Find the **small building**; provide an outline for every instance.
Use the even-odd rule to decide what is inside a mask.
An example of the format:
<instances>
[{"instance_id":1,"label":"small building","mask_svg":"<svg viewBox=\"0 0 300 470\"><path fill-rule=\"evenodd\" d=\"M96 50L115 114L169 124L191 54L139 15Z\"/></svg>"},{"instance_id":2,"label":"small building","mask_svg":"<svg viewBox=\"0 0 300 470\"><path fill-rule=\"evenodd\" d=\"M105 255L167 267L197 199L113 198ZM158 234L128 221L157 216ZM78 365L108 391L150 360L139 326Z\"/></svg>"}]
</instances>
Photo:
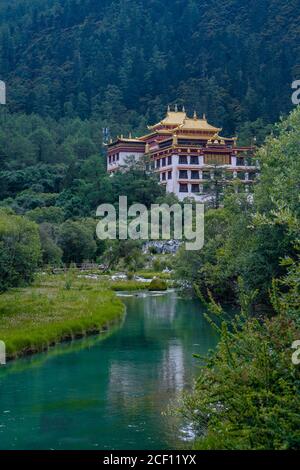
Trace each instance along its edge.
<instances>
[{"instance_id":1,"label":"small building","mask_svg":"<svg viewBox=\"0 0 300 470\"><path fill-rule=\"evenodd\" d=\"M160 122L148 128L150 133L138 138L126 138L122 136L108 144L107 161L107 171L112 174L126 164L129 158L137 160L145 156L149 156L150 170L156 173L161 184L165 186L167 192L174 193L180 201L189 196L200 202L204 202L210 198L210 186L216 178L224 185L232 183L236 178L240 180L247 192L255 180L258 169L253 158L254 147L238 147L236 137L228 138L220 136L222 129L215 127L208 123L205 115L199 119L195 111L193 117L189 117L183 108L180 112L176 106L174 112L168 107L167 116Z\"/></svg>"}]
</instances>

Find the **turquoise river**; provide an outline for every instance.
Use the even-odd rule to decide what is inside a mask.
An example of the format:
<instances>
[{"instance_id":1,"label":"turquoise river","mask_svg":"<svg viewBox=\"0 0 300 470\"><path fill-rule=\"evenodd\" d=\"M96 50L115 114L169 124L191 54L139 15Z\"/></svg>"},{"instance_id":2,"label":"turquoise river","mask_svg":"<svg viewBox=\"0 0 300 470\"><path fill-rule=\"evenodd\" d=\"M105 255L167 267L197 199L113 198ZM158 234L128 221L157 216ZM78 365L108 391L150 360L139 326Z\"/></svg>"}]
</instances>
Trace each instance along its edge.
<instances>
[{"instance_id":1,"label":"turquoise river","mask_svg":"<svg viewBox=\"0 0 300 470\"><path fill-rule=\"evenodd\" d=\"M193 354L203 354L216 345L217 339L216 334L204 318L201 306L197 301L182 298L175 291L162 294L120 294L127 308L127 314L124 323L104 337L93 337L56 347L46 353L15 361L0 367L0 449L60 449L155 450L188 447L193 437L189 424L182 422L167 410L177 405L176 401L184 389L189 390L197 373L198 363Z\"/></svg>"}]
</instances>

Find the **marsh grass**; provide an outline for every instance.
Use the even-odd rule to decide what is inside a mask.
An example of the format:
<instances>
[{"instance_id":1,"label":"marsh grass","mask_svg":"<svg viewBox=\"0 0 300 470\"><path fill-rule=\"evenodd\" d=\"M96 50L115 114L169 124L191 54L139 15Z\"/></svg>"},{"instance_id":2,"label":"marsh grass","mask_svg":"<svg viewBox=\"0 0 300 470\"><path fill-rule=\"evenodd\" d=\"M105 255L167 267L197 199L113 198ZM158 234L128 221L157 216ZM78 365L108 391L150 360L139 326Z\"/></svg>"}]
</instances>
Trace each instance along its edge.
<instances>
[{"instance_id":1,"label":"marsh grass","mask_svg":"<svg viewBox=\"0 0 300 470\"><path fill-rule=\"evenodd\" d=\"M65 276L38 276L34 286L24 289L15 289L0 296L0 337L6 344L8 359L45 350L56 343L84 336L89 333L96 333L102 330L106 330L110 325L122 319L124 314L124 307L122 303L108 287L87 279L82 280L74 279L71 286L65 287L66 281Z\"/></svg>"},{"instance_id":2,"label":"marsh grass","mask_svg":"<svg viewBox=\"0 0 300 470\"><path fill-rule=\"evenodd\" d=\"M147 290L148 284L147 282L140 282L133 279L131 280L112 280L109 276L103 275L96 278L88 278L88 276L79 273L72 278L71 284L66 281L66 275L63 274L47 276L49 275L38 275L34 285L35 287L60 288L71 291L74 290L100 290L125 291Z\"/></svg>"},{"instance_id":3,"label":"marsh grass","mask_svg":"<svg viewBox=\"0 0 300 470\"><path fill-rule=\"evenodd\" d=\"M73 273L70 281L69 274L59 274L53 275L39 274L36 278L34 286L36 287L59 288L63 288L66 290L88 290L107 289L115 291L129 291L148 290L149 282L142 282L134 279L116 280L112 280L110 276L104 275L98 275L94 278L85 273L81 273L78 270L76 274ZM174 281L172 281L170 274L166 273L146 272L138 272L137 275L148 280L150 279L157 278L164 279L167 283L169 287L173 287Z\"/></svg>"}]
</instances>

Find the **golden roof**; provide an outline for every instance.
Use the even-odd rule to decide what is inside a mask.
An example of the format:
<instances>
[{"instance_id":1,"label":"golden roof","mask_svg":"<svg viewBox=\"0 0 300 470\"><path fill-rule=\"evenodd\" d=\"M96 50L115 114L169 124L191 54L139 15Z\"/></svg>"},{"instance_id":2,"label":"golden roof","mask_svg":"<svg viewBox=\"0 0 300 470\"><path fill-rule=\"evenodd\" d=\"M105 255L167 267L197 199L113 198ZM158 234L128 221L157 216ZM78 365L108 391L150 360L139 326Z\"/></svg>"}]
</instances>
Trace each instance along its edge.
<instances>
[{"instance_id":1,"label":"golden roof","mask_svg":"<svg viewBox=\"0 0 300 470\"><path fill-rule=\"evenodd\" d=\"M148 126L149 129L154 129L161 126L168 126L177 127L182 124L187 117L186 113L183 111L168 111L166 117L161 121L153 126Z\"/></svg>"},{"instance_id":2,"label":"golden roof","mask_svg":"<svg viewBox=\"0 0 300 470\"><path fill-rule=\"evenodd\" d=\"M168 111L166 118L161 121L161 124L164 125L170 125L172 126L177 125L182 125L185 120L187 117L186 113L181 111L182 112L174 112L170 111L169 113Z\"/></svg>"},{"instance_id":3,"label":"golden roof","mask_svg":"<svg viewBox=\"0 0 300 470\"><path fill-rule=\"evenodd\" d=\"M207 132L216 134L220 132L222 130L221 128L217 128L209 124L206 119L204 115L202 119L198 119L196 116L192 119L190 118L186 118L182 124L179 127L180 130L190 130L207 131Z\"/></svg>"},{"instance_id":4,"label":"golden roof","mask_svg":"<svg viewBox=\"0 0 300 470\"><path fill-rule=\"evenodd\" d=\"M108 144L109 146L116 145L118 143L144 143L138 138L124 138L122 135L121 137L117 137L114 141L112 141Z\"/></svg>"},{"instance_id":5,"label":"golden roof","mask_svg":"<svg viewBox=\"0 0 300 470\"><path fill-rule=\"evenodd\" d=\"M188 117L184 107L179 111L176 105L174 112L168 106L166 117L161 121L153 126L147 126L152 132L138 138L131 138L131 134L127 139L122 135L118 137L117 142L136 143L141 143L147 141L150 137L163 134L171 137L174 133L178 133L181 138L185 137L191 139L198 139L200 134L202 138L203 138L213 142L218 141L224 142L224 137L218 136L222 128L215 127L208 123L205 115L199 119L195 110L193 118ZM233 137L231 140L236 140ZM197 136L197 130L199 133Z\"/></svg>"},{"instance_id":6,"label":"golden roof","mask_svg":"<svg viewBox=\"0 0 300 470\"><path fill-rule=\"evenodd\" d=\"M125 142L141 142L139 138L119 138L120 141Z\"/></svg>"},{"instance_id":7,"label":"golden roof","mask_svg":"<svg viewBox=\"0 0 300 470\"><path fill-rule=\"evenodd\" d=\"M179 111L175 107L175 111L172 111L168 108L167 114L165 118L157 124L153 126L148 126L148 128L154 130L162 126L169 126L173 128L172 131L177 130L194 130L205 131L216 134L222 130L221 128L217 128L209 124L204 114L202 119L198 119L196 112L194 112L194 118L189 118L186 113L185 110Z\"/></svg>"}]
</instances>

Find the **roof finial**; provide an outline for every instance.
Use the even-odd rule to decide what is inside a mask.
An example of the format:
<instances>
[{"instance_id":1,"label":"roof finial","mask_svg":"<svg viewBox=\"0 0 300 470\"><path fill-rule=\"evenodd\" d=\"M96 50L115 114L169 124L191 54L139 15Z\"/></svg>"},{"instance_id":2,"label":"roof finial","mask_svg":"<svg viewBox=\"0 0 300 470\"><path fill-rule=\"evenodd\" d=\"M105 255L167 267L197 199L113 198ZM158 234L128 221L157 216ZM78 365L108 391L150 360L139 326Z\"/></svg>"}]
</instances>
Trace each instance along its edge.
<instances>
[{"instance_id":1,"label":"roof finial","mask_svg":"<svg viewBox=\"0 0 300 470\"><path fill-rule=\"evenodd\" d=\"M179 105L175 104L175 112L178 112L178 106Z\"/></svg>"},{"instance_id":2,"label":"roof finial","mask_svg":"<svg viewBox=\"0 0 300 470\"><path fill-rule=\"evenodd\" d=\"M194 114L194 119L197 120L197 113L195 109Z\"/></svg>"},{"instance_id":3,"label":"roof finial","mask_svg":"<svg viewBox=\"0 0 300 470\"><path fill-rule=\"evenodd\" d=\"M203 120L206 120L206 115L207 114L203 113Z\"/></svg>"},{"instance_id":4,"label":"roof finial","mask_svg":"<svg viewBox=\"0 0 300 470\"><path fill-rule=\"evenodd\" d=\"M168 105L167 110L168 113L170 113L171 109L170 110L170 105Z\"/></svg>"},{"instance_id":5,"label":"roof finial","mask_svg":"<svg viewBox=\"0 0 300 470\"><path fill-rule=\"evenodd\" d=\"M185 112L185 106L183 104L182 108L182 112L186 113Z\"/></svg>"}]
</instances>

